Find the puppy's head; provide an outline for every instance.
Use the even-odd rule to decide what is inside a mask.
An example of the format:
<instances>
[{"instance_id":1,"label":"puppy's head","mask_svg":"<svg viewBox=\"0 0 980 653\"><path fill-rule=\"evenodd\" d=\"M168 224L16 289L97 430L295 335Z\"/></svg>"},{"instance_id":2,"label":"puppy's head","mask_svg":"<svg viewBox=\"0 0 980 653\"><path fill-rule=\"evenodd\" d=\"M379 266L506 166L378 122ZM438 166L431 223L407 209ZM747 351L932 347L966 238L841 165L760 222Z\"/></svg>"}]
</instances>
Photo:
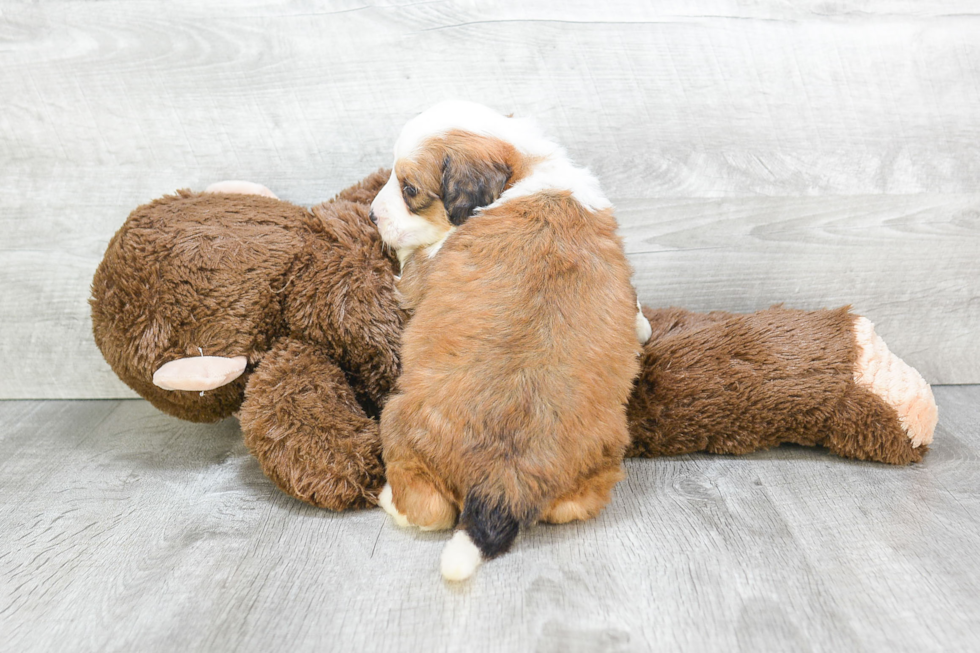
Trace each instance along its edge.
<instances>
[{"instance_id":1,"label":"puppy's head","mask_svg":"<svg viewBox=\"0 0 980 653\"><path fill-rule=\"evenodd\" d=\"M530 155L525 146L531 126L524 121L506 117L480 105L463 102L449 102L434 106L406 124L395 146L395 159L390 178L372 204L372 216L384 241L399 253L400 259L417 248L430 246L444 239L453 228L462 224L480 208L493 204L505 190L525 174Z\"/></svg>"}]
</instances>

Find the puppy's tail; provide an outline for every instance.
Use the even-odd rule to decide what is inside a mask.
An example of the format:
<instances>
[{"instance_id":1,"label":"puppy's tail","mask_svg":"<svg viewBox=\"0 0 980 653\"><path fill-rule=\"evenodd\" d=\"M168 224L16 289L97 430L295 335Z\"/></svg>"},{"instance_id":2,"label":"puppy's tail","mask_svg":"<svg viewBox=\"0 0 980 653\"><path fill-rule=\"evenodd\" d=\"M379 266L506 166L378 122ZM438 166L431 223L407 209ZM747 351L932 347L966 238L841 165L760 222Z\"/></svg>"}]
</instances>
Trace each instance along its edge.
<instances>
[{"instance_id":1,"label":"puppy's tail","mask_svg":"<svg viewBox=\"0 0 980 653\"><path fill-rule=\"evenodd\" d=\"M516 538L523 522L503 500L489 500L471 488L465 500L459 523L459 527L443 551L441 558L441 571L445 580L458 581L468 579L483 561L496 557L508 551Z\"/></svg>"}]
</instances>

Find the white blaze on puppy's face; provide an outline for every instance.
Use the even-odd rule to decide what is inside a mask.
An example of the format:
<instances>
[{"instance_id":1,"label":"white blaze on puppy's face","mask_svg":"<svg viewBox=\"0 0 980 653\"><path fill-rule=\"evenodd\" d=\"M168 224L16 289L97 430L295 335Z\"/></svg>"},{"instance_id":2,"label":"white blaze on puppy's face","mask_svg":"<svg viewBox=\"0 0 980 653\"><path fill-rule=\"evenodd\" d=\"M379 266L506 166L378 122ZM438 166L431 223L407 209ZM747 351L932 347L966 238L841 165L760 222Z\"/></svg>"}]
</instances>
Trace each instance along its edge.
<instances>
[{"instance_id":1,"label":"white blaze on puppy's face","mask_svg":"<svg viewBox=\"0 0 980 653\"><path fill-rule=\"evenodd\" d=\"M395 145L393 174L372 205L381 236L398 254L401 261L417 248L441 244L451 231L475 211L494 202L506 188L519 180L531 160L544 161L553 157L564 158L561 148L544 138L533 121L506 117L484 106L469 102L451 101L438 104L409 121L403 128ZM431 255L439 247L432 247Z\"/></svg>"},{"instance_id":2,"label":"white blaze on puppy's face","mask_svg":"<svg viewBox=\"0 0 980 653\"><path fill-rule=\"evenodd\" d=\"M382 238L395 250L402 262L414 249L427 248L431 257L456 226L460 225L476 211L493 203L526 167L526 156L500 134L502 125L527 125L495 113L485 107L463 103L444 103L418 116L406 125L395 146L395 159L391 176L371 206Z\"/></svg>"},{"instance_id":3,"label":"white blaze on puppy's face","mask_svg":"<svg viewBox=\"0 0 980 653\"><path fill-rule=\"evenodd\" d=\"M415 249L428 246L443 239L453 227L447 219L439 220L437 216L414 213L409 207L404 198L405 189L403 182L398 179L398 161L395 165L388 181L376 197L371 208L376 218L380 235L385 242L394 249L402 262ZM417 193L422 191L411 186Z\"/></svg>"}]
</instances>

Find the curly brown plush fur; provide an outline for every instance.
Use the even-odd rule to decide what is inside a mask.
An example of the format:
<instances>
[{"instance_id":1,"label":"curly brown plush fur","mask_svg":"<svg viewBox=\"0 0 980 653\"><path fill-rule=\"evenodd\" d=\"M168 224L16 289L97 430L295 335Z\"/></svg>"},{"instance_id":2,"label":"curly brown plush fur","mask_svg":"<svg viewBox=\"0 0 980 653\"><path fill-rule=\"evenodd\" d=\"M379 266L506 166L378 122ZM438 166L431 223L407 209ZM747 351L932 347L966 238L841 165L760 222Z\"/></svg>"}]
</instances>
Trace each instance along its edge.
<instances>
[{"instance_id":1,"label":"curly brown plush fur","mask_svg":"<svg viewBox=\"0 0 980 653\"><path fill-rule=\"evenodd\" d=\"M312 210L262 196L177 192L135 209L109 245L92 283L93 336L108 362L123 381L164 412L191 421L217 421L239 409L244 439L267 475L286 493L315 505L337 510L374 504L383 479L377 417L399 371L399 338L406 317L395 298L396 261L385 249L368 216L368 206L389 175L382 169ZM655 456L695 452L744 453L786 442L823 446L843 456L899 464L920 460L927 447L913 447L894 406L854 380L858 351L852 314L845 310L806 312L776 308L748 315L721 313L698 314L680 309L644 309L655 333L644 349L641 371L627 409L633 441L630 456ZM152 383L153 374L164 362L202 354L248 358L246 373L230 384L203 393L163 390Z\"/></svg>"},{"instance_id":2,"label":"curly brown plush fur","mask_svg":"<svg viewBox=\"0 0 980 653\"><path fill-rule=\"evenodd\" d=\"M776 307L750 314L716 312L701 314L675 308L644 311L654 333L645 349L640 373L627 409L633 441L628 455L650 457L706 451L711 453L742 454L787 443L809 446L824 446L839 455L896 464L920 461L928 446L914 447L901 427L895 409L853 380L857 349L854 337L855 315L847 309L804 311Z\"/></svg>"},{"instance_id":3,"label":"curly brown plush fur","mask_svg":"<svg viewBox=\"0 0 980 653\"><path fill-rule=\"evenodd\" d=\"M266 474L285 492L315 505L336 510L372 505L384 478L378 422L366 415L344 373L321 348L295 340L284 340L275 345L249 379L240 417L246 445L257 458Z\"/></svg>"},{"instance_id":4,"label":"curly brown plush fur","mask_svg":"<svg viewBox=\"0 0 980 653\"><path fill-rule=\"evenodd\" d=\"M110 243L93 281L91 306L95 341L118 376L156 407L179 418L202 422L217 421L240 409L245 440L266 472L285 492L316 505L337 509L371 504L383 480L376 416L398 372L398 345L404 316L394 297L395 260L387 254L367 215L369 202L387 178L381 170L327 202L309 209L261 196L178 192L136 209ZM247 373L230 384L203 393L163 390L152 383L153 372L169 360L200 355L248 357Z\"/></svg>"}]
</instances>

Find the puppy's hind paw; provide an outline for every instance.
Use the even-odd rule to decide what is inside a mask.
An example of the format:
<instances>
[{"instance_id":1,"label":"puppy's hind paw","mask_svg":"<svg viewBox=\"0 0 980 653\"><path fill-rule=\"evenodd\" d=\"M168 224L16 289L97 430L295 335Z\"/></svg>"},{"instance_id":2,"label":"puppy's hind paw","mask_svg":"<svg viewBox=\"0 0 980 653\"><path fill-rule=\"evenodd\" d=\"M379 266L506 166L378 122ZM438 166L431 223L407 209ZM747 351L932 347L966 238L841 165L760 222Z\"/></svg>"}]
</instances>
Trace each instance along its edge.
<instances>
[{"instance_id":1,"label":"puppy's hind paw","mask_svg":"<svg viewBox=\"0 0 980 653\"><path fill-rule=\"evenodd\" d=\"M411 525L406 516L398 511L393 502L393 495L391 485L386 483L378 497L378 504L395 522L399 527L404 528Z\"/></svg>"}]
</instances>

